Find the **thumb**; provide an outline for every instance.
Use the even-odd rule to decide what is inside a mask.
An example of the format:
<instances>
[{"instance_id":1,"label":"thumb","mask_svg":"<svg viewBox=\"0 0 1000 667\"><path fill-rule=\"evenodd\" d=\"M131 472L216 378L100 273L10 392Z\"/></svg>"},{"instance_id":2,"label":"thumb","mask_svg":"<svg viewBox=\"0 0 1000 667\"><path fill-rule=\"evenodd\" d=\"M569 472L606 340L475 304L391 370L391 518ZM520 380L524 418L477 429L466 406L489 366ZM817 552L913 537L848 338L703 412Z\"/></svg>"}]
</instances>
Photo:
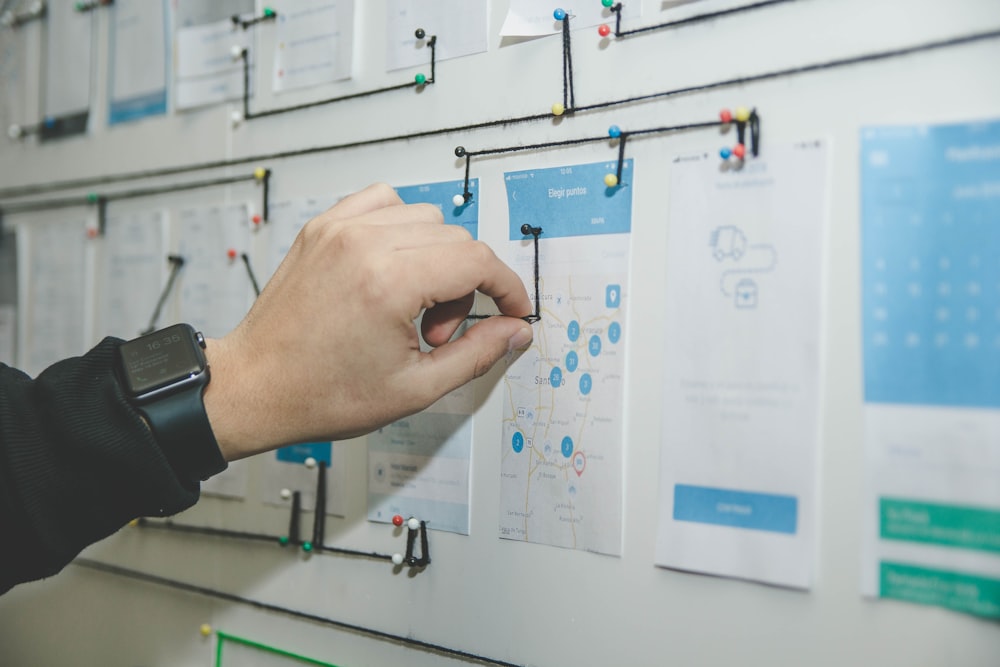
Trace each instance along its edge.
<instances>
[{"instance_id":1,"label":"thumb","mask_svg":"<svg viewBox=\"0 0 1000 667\"><path fill-rule=\"evenodd\" d=\"M435 349L428 354L430 363L423 369L425 385L442 395L486 373L505 355L512 350L527 346L533 338L532 326L522 319L505 316L495 316L479 322L466 331L462 336Z\"/></svg>"}]
</instances>

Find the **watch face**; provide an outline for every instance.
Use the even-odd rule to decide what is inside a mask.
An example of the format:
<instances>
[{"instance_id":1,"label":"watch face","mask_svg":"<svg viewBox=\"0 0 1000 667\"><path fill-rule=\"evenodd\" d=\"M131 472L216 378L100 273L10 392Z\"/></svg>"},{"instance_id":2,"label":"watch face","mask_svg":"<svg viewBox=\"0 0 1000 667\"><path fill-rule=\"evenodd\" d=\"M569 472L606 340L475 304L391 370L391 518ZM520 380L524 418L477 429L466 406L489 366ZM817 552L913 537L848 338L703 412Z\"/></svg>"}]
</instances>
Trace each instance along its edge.
<instances>
[{"instance_id":1,"label":"watch face","mask_svg":"<svg viewBox=\"0 0 1000 667\"><path fill-rule=\"evenodd\" d=\"M132 394L136 396L189 377L204 370L204 358L195 340L193 329L189 325L178 324L125 343L120 348L125 379Z\"/></svg>"}]
</instances>

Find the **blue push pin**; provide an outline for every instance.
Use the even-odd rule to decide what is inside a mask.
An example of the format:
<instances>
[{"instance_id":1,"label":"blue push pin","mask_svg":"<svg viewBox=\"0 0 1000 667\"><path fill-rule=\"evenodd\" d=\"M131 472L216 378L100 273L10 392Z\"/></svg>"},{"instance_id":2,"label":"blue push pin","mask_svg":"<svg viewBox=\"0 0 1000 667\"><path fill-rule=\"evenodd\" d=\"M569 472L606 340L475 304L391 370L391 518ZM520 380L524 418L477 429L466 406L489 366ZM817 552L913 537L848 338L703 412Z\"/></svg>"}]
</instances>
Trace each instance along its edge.
<instances>
[{"instance_id":1,"label":"blue push pin","mask_svg":"<svg viewBox=\"0 0 1000 667\"><path fill-rule=\"evenodd\" d=\"M558 21L564 21L567 15L565 10L561 8L556 8L553 13L554 19Z\"/></svg>"},{"instance_id":2,"label":"blue push pin","mask_svg":"<svg viewBox=\"0 0 1000 667\"><path fill-rule=\"evenodd\" d=\"M43 122L46 128L51 129L55 127L56 121L54 117L46 117Z\"/></svg>"},{"instance_id":3,"label":"blue push pin","mask_svg":"<svg viewBox=\"0 0 1000 667\"><path fill-rule=\"evenodd\" d=\"M621 135L621 130L619 126L615 125L611 125L608 130L608 134L610 138L619 138Z\"/></svg>"},{"instance_id":4,"label":"blue push pin","mask_svg":"<svg viewBox=\"0 0 1000 667\"><path fill-rule=\"evenodd\" d=\"M719 152L720 157L724 160L728 160L731 157L732 153L730 149L724 146Z\"/></svg>"}]
</instances>

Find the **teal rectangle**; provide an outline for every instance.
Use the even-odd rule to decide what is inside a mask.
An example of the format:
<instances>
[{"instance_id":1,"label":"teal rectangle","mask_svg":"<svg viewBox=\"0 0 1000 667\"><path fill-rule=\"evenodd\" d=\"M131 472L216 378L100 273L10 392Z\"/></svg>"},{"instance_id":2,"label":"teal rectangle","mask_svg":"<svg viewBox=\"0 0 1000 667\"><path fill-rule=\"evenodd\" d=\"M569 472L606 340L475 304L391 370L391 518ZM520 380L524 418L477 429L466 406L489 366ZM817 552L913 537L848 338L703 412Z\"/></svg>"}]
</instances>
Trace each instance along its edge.
<instances>
[{"instance_id":1,"label":"teal rectangle","mask_svg":"<svg viewBox=\"0 0 1000 667\"><path fill-rule=\"evenodd\" d=\"M913 501L889 498L880 498L880 538L885 539L922 543L995 553L1000 553L1000 511L983 508Z\"/></svg>"},{"instance_id":2,"label":"teal rectangle","mask_svg":"<svg viewBox=\"0 0 1000 667\"><path fill-rule=\"evenodd\" d=\"M940 607L993 619L1000 619L1000 580L970 574L882 561L880 565L880 597Z\"/></svg>"}]
</instances>

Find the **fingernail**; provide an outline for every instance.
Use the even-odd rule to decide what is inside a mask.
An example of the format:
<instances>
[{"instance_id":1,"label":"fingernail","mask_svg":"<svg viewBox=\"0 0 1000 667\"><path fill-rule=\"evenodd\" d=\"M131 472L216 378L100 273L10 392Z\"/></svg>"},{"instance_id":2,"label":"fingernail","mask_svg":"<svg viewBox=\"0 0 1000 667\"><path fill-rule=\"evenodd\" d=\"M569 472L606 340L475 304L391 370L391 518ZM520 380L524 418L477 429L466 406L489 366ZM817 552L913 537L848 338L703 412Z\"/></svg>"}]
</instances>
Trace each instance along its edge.
<instances>
[{"instance_id":1,"label":"fingernail","mask_svg":"<svg viewBox=\"0 0 1000 667\"><path fill-rule=\"evenodd\" d=\"M533 331L530 326L526 326L519 329L508 341L508 351L525 347L530 344L533 338Z\"/></svg>"}]
</instances>

